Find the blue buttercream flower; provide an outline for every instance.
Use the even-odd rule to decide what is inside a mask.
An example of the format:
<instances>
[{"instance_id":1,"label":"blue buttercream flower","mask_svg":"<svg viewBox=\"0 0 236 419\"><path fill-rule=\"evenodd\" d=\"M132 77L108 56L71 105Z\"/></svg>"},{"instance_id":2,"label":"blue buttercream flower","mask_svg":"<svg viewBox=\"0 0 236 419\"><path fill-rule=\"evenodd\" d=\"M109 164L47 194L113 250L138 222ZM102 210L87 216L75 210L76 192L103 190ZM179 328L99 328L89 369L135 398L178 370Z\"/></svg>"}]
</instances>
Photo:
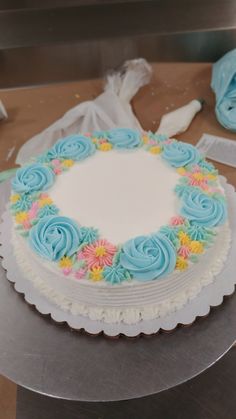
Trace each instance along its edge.
<instances>
[{"instance_id":1,"label":"blue buttercream flower","mask_svg":"<svg viewBox=\"0 0 236 419\"><path fill-rule=\"evenodd\" d=\"M187 230L187 234L190 236L191 240L196 241L205 241L211 239L213 235L213 233L211 230L200 225L194 224L190 224L190 225Z\"/></svg>"},{"instance_id":2,"label":"blue buttercream flower","mask_svg":"<svg viewBox=\"0 0 236 419\"><path fill-rule=\"evenodd\" d=\"M18 201L11 205L11 209L14 213L17 212L24 211L28 211L30 208L32 204L32 199L31 195L26 194L22 194L24 195L21 195Z\"/></svg>"},{"instance_id":3,"label":"blue buttercream flower","mask_svg":"<svg viewBox=\"0 0 236 419\"><path fill-rule=\"evenodd\" d=\"M209 162L204 159L203 159L199 161L198 165L206 172L210 172L217 173L217 170L212 163Z\"/></svg>"},{"instance_id":4,"label":"blue buttercream flower","mask_svg":"<svg viewBox=\"0 0 236 419\"><path fill-rule=\"evenodd\" d=\"M92 141L87 137L80 135L73 135L63 138L56 142L54 146L47 152L47 157L51 160L60 158L65 159L72 159L77 161L82 160L88 157L95 152L96 148Z\"/></svg>"},{"instance_id":5,"label":"blue buttercream flower","mask_svg":"<svg viewBox=\"0 0 236 419\"><path fill-rule=\"evenodd\" d=\"M72 220L66 217L60 216L46 216L48 217L41 218L37 224L31 229L29 236L29 243L32 249L39 255L47 260L56 261L60 260L64 256L72 256L77 250L80 244L81 239L78 225Z\"/></svg>"},{"instance_id":6,"label":"blue buttercream flower","mask_svg":"<svg viewBox=\"0 0 236 419\"><path fill-rule=\"evenodd\" d=\"M109 131L107 137L109 141L114 147L118 148L122 148L131 149L140 146L141 142L141 140L139 132L128 128L117 128Z\"/></svg>"},{"instance_id":7,"label":"blue buttercream flower","mask_svg":"<svg viewBox=\"0 0 236 419\"><path fill-rule=\"evenodd\" d=\"M128 271L119 264L116 264L111 266L107 266L104 268L103 275L104 277L106 282L110 282L112 284L118 284L130 278L130 275Z\"/></svg>"},{"instance_id":8,"label":"blue buttercream flower","mask_svg":"<svg viewBox=\"0 0 236 419\"><path fill-rule=\"evenodd\" d=\"M160 231L160 233L164 235L173 243L175 243L178 237L178 235L179 227L175 227L169 226L165 225L167 226L162 226L159 231Z\"/></svg>"},{"instance_id":9,"label":"blue buttercream flower","mask_svg":"<svg viewBox=\"0 0 236 419\"><path fill-rule=\"evenodd\" d=\"M227 217L227 210L225 202L221 199L209 196L201 192L196 189L190 192L189 194L183 195L182 199L183 205L180 212L181 214L194 224L201 225L207 227L214 227L220 225L224 223Z\"/></svg>"},{"instance_id":10,"label":"blue buttercream flower","mask_svg":"<svg viewBox=\"0 0 236 419\"><path fill-rule=\"evenodd\" d=\"M19 193L26 193L38 191L42 191L46 190L51 187L54 181L54 175L53 171L49 168L39 163L34 163L36 164L31 164L18 169L14 178L12 181L12 186L13 190Z\"/></svg>"},{"instance_id":11,"label":"blue buttercream flower","mask_svg":"<svg viewBox=\"0 0 236 419\"><path fill-rule=\"evenodd\" d=\"M140 281L147 281L166 276L174 270L176 262L176 251L170 240L164 235L160 233L157 233L149 236L139 236L126 242L123 246L122 252L120 256L120 264L126 269L127 269L134 278Z\"/></svg>"},{"instance_id":12,"label":"blue buttercream flower","mask_svg":"<svg viewBox=\"0 0 236 419\"><path fill-rule=\"evenodd\" d=\"M80 232L81 242L85 244L90 244L98 239L98 230L94 228L85 227L81 227L80 230Z\"/></svg>"},{"instance_id":13,"label":"blue buttercream flower","mask_svg":"<svg viewBox=\"0 0 236 419\"><path fill-rule=\"evenodd\" d=\"M55 205L51 204L47 205L46 205L40 209L37 215L38 218L42 218L50 215L54 215L58 214L59 210Z\"/></svg>"},{"instance_id":14,"label":"blue buttercream flower","mask_svg":"<svg viewBox=\"0 0 236 419\"><path fill-rule=\"evenodd\" d=\"M182 141L176 141L172 143L165 146L163 151L161 155L163 159L164 159L172 166L177 168L180 167L185 166L189 164L196 164L200 161L201 156L199 152L196 148L189 144L181 142Z\"/></svg>"}]
</instances>

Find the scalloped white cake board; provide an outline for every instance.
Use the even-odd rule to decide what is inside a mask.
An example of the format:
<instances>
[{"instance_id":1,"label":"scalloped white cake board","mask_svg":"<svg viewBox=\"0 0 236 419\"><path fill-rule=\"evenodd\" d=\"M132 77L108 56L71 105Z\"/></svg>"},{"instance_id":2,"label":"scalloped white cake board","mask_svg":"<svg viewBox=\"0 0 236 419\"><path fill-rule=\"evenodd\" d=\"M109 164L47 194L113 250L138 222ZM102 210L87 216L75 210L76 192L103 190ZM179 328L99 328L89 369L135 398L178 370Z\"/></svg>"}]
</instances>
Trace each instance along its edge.
<instances>
[{"instance_id":1,"label":"scalloped white cake board","mask_svg":"<svg viewBox=\"0 0 236 419\"><path fill-rule=\"evenodd\" d=\"M57 322L65 322L72 328L77 330L82 329L91 334L96 334L103 332L109 336L115 336L123 334L129 337L134 337L142 333L149 335L157 332L161 329L168 331L175 329L178 324L187 325L193 323L198 316L205 316L209 314L211 307L219 306L223 301L224 296L230 295L235 291L236 277L236 262L235 258L236 252L236 194L232 185L227 184L226 178L220 176L221 182L225 189L228 201L229 222L232 234L232 241L226 262L220 274L216 276L214 282L204 287L196 297L190 301L182 308L167 316L147 321L141 321L137 324L129 325L122 323L110 324L100 321L94 321L82 316L72 314L61 309L42 295L39 292L30 281L25 278L12 254L11 244L9 238L11 233L12 221L9 211L6 211L3 216L3 222L0 226L1 240L0 254L3 258L2 264L6 271L6 275L8 280L13 283L16 291L24 295L25 300L30 304L35 306L41 314L48 315Z\"/></svg>"}]
</instances>

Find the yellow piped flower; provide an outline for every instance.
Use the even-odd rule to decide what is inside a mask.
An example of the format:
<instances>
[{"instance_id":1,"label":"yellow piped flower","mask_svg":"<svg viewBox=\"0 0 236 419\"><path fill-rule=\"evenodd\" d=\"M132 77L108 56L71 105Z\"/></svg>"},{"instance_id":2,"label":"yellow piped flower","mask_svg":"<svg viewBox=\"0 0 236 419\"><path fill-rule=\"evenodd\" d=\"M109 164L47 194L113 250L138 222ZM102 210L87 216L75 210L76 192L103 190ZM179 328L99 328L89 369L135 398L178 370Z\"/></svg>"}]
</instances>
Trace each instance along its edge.
<instances>
[{"instance_id":1,"label":"yellow piped flower","mask_svg":"<svg viewBox=\"0 0 236 419\"><path fill-rule=\"evenodd\" d=\"M23 223L23 222L28 220L28 216L27 212L23 211L18 213L17 213L15 217L16 222L19 224Z\"/></svg>"},{"instance_id":2,"label":"yellow piped flower","mask_svg":"<svg viewBox=\"0 0 236 419\"><path fill-rule=\"evenodd\" d=\"M59 263L59 267L62 268L71 268L72 266L72 261L70 257L66 256L65 256L61 259L60 259Z\"/></svg>"},{"instance_id":3,"label":"yellow piped flower","mask_svg":"<svg viewBox=\"0 0 236 419\"><path fill-rule=\"evenodd\" d=\"M190 245L189 248L190 246L190 251L193 253L198 254L203 253L204 249L203 244L201 242L197 241L191 241Z\"/></svg>"},{"instance_id":4,"label":"yellow piped flower","mask_svg":"<svg viewBox=\"0 0 236 419\"><path fill-rule=\"evenodd\" d=\"M179 231L178 235L180 240L181 245L189 245L191 241L190 237L183 231Z\"/></svg>"},{"instance_id":5,"label":"yellow piped flower","mask_svg":"<svg viewBox=\"0 0 236 419\"><path fill-rule=\"evenodd\" d=\"M108 143L103 143L99 145L99 150L104 151L110 151L112 148L112 144Z\"/></svg>"},{"instance_id":6,"label":"yellow piped flower","mask_svg":"<svg viewBox=\"0 0 236 419\"><path fill-rule=\"evenodd\" d=\"M209 173L208 175L207 173L207 177L209 180L213 180L213 181L217 179L217 176Z\"/></svg>"},{"instance_id":7,"label":"yellow piped flower","mask_svg":"<svg viewBox=\"0 0 236 419\"><path fill-rule=\"evenodd\" d=\"M198 181L201 181L205 179L205 178L204 174L203 174L199 172L195 172L197 173L193 173L192 176L192 177Z\"/></svg>"},{"instance_id":8,"label":"yellow piped flower","mask_svg":"<svg viewBox=\"0 0 236 419\"><path fill-rule=\"evenodd\" d=\"M51 198L49 197L44 197L46 198L41 198L38 202L40 208L44 207L44 206L53 204L53 202Z\"/></svg>"},{"instance_id":9,"label":"yellow piped flower","mask_svg":"<svg viewBox=\"0 0 236 419\"><path fill-rule=\"evenodd\" d=\"M97 246L95 250L95 254L97 257L101 257L106 255L106 251L107 252L105 247L103 246L98 246L98 248Z\"/></svg>"},{"instance_id":10,"label":"yellow piped flower","mask_svg":"<svg viewBox=\"0 0 236 419\"><path fill-rule=\"evenodd\" d=\"M148 144L149 140L149 139L148 135L143 135L142 138L144 144Z\"/></svg>"},{"instance_id":11,"label":"yellow piped flower","mask_svg":"<svg viewBox=\"0 0 236 419\"><path fill-rule=\"evenodd\" d=\"M161 147L159 146L153 146L151 147L150 147L149 151L151 152L149 153L156 154L160 154L161 152Z\"/></svg>"},{"instance_id":12,"label":"yellow piped flower","mask_svg":"<svg viewBox=\"0 0 236 419\"><path fill-rule=\"evenodd\" d=\"M180 256L178 258L177 256L176 265L176 269L183 270L184 270L188 267L188 263L186 259Z\"/></svg>"},{"instance_id":13,"label":"yellow piped flower","mask_svg":"<svg viewBox=\"0 0 236 419\"><path fill-rule=\"evenodd\" d=\"M97 281L99 281L103 279L103 268L101 267L94 267L90 272L90 279L91 279L96 282Z\"/></svg>"},{"instance_id":14,"label":"yellow piped flower","mask_svg":"<svg viewBox=\"0 0 236 419\"><path fill-rule=\"evenodd\" d=\"M181 175L185 175L186 171L187 170L183 167L179 167L177 170L177 173Z\"/></svg>"},{"instance_id":15,"label":"yellow piped flower","mask_svg":"<svg viewBox=\"0 0 236 419\"><path fill-rule=\"evenodd\" d=\"M12 203L16 203L20 198L20 195L18 194L13 194L12 196L11 194L10 200Z\"/></svg>"},{"instance_id":16,"label":"yellow piped flower","mask_svg":"<svg viewBox=\"0 0 236 419\"><path fill-rule=\"evenodd\" d=\"M67 159L63 161L62 165L67 168L69 168L73 166L74 165L74 161L71 159Z\"/></svg>"}]
</instances>

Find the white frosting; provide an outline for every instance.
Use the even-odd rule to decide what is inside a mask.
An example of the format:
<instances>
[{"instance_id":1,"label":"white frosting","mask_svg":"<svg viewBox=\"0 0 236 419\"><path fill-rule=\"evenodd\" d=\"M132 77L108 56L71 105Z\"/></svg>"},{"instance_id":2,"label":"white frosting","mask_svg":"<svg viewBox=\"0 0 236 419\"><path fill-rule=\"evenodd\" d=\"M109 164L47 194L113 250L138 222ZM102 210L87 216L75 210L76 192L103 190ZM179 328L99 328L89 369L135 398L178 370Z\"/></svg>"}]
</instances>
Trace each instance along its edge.
<instances>
[{"instance_id":1,"label":"white frosting","mask_svg":"<svg viewBox=\"0 0 236 419\"><path fill-rule=\"evenodd\" d=\"M50 191L50 195L55 204L60 210L60 214L73 218L80 224L84 226L92 226L98 228L101 236L115 244L121 243L136 236L149 234L156 231L163 225L167 224L172 216L176 215L177 211L178 200L173 191L178 182L180 175L157 155L153 155L142 149L126 151L113 150L108 152L98 152L93 156L73 166L69 171L58 177L53 187Z\"/></svg>"},{"instance_id":2,"label":"white frosting","mask_svg":"<svg viewBox=\"0 0 236 419\"><path fill-rule=\"evenodd\" d=\"M26 278L30 280L39 291L61 308L74 314L81 314L95 320L102 320L109 323L113 323L122 321L128 324L136 323L141 320L146 320L165 316L182 307L199 293L203 287L212 282L214 278L222 269L230 247L230 231L228 223L221 228L213 246L204 254L199 257L199 262L190 266L188 270L171 274L168 278L142 283L137 281L125 282L120 286L113 285L103 282L95 283L84 280L77 280L71 277L66 277L52 269L52 265L44 262L31 252L24 239L13 231L12 242L17 261Z\"/></svg>"}]
</instances>

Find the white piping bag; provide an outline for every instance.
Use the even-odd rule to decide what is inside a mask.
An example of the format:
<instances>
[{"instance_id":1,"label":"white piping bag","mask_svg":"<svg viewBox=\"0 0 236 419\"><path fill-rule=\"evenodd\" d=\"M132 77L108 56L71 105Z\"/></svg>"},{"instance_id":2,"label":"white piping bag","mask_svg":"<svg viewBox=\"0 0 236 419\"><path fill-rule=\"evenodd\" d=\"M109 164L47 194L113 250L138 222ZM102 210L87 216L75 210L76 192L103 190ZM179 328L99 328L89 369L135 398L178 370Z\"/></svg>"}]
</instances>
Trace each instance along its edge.
<instances>
[{"instance_id":1,"label":"white piping bag","mask_svg":"<svg viewBox=\"0 0 236 419\"><path fill-rule=\"evenodd\" d=\"M159 127L156 133L159 134L164 134L170 137L181 133L187 130L192 121L195 116L202 108L204 101L201 99L197 100L193 100L186 105L164 115L161 119Z\"/></svg>"},{"instance_id":2,"label":"white piping bag","mask_svg":"<svg viewBox=\"0 0 236 419\"><path fill-rule=\"evenodd\" d=\"M59 139L67 136L71 134L91 132L98 130L108 130L116 127L120 127L143 130L133 112L130 102L133 97L142 86L149 83L152 73L151 66L143 59L137 59L125 62L124 66L120 70L110 73L107 77L106 84L103 93L94 100L81 103L67 112L62 118L58 120L46 129L26 142L20 149L16 159L16 163L21 165L30 160L30 158L42 153L52 146Z\"/></svg>"}]
</instances>

